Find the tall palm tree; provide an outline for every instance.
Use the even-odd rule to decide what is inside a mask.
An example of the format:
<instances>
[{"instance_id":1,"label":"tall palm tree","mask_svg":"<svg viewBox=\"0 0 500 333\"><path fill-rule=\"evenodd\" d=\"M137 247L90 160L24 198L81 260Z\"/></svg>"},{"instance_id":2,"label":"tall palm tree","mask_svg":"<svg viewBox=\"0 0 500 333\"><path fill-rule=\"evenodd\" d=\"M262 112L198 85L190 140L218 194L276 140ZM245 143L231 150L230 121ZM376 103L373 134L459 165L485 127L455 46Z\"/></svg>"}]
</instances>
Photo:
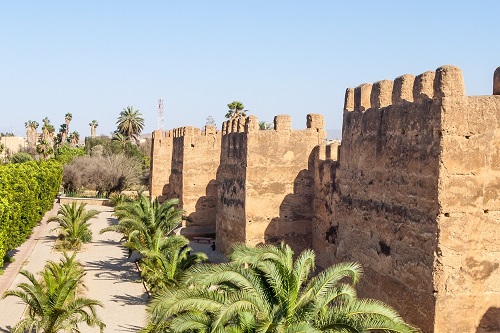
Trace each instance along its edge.
<instances>
[{"instance_id":1,"label":"tall palm tree","mask_svg":"<svg viewBox=\"0 0 500 333\"><path fill-rule=\"evenodd\" d=\"M66 127L68 132L66 134L70 133L69 132L69 126L72 119L72 114L70 113L66 113L65 117L65 121Z\"/></svg>"},{"instance_id":2,"label":"tall palm tree","mask_svg":"<svg viewBox=\"0 0 500 333\"><path fill-rule=\"evenodd\" d=\"M35 121L30 120L26 122L25 123L26 132L28 144L28 148L33 149L35 149L36 145L37 137L37 128L39 127L39 123Z\"/></svg>"},{"instance_id":3,"label":"tall palm tree","mask_svg":"<svg viewBox=\"0 0 500 333\"><path fill-rule=\"evenodd\" d=\"M243 117L246 117L246 113L249 110L245 110L244 104L238 101L233 101L227 105L229 109L226 114L224 118L231 119Z\"/></svg>"},{"instance_id":4,"label":"tall palm tree","mask_svg":"<svg viewBox=\"0 0 500 333\"><path fill-rule=\"evenodd\" d=\"M47 140L43 139L42 139L40 143L40 144L37 145L36 148L37 153L42 154L43 158L46 159L51 155L54 153L53 144L49 143Z\"/></svg>"},{"instance_id":5,"label":"tall palm tree","mask_svg":"<svg viewBox=\"0 0 500 333\"><path fill-rule=\"evenodd\" d=\"M85 208L86 204L82 203L77 207L76 201L69 204L65 204L60 207L57 215L49 218L48 222L54 221L60 224L56 229L60 230L59 238L61 241L61 248L68 250L77 250L81 248L81 244L91 242L92 238L92 233L90 229L90 225L89 220L96 217L100 212L96 210L92 210L86 211Z\"/></svg>"},{"instance_id":6,"label":"tall palm tree","mask_svg":"<svg viewBox=\"0 0 500 333\"><path fill-rule=\"evenodd\" d=\"M79 133L77 131L73 131L69 136L70 141L72 146L75 147L77 146L79 141L80 137Z\"/></svg>"},{"instance_id":7,"label":"tall palm tree","mask_svg":"<svg viewBox=\"0 0 500 333\"><path fill-rule=\"evenodd\" d=\"M67 124L61 124L60 127L58 135L59 143L62 144L67 143L68 139L68 129Z\"/></svg>"},{"instance_id":8,"label":"tall palm tree","mask_svg":"<svg viewBox=\"0 0 500 333\"><path fill-rule=\"evenodd\" d=\"M96 135L96 128L98 127L98 123L97 120L92 120L89 124L91 131L91 136L93 139Z\"/></svg>"},{"instance_id":9,"label":"tall palm tree","mask_svg":"<svg viewBox=\"0 0 500 333\"><path fill-rule=\"evenodd\" d=\"M138 110L134 110L132 106L128 106L121 111L116 123L118 132L124 136L130 139L135 139L138 144L138 138L144 127L144 119L140 116L142 115Z\"/></svg>"},{"instance_id":10,"label":"tall palm tree","mask_svg":"<svg viewBox=\"0 0 500 333\"><path fill-rule=\"evenodd\" d=\"M49 117L45 117L43 120L42 133L42 140L46 142L44 143L49 146L49 147L53 149L54 143L54 137L55 129L48 118Z\"/></svg>"},{"instance_id":11,"label":"tall palm tree","mask_svg":"<svg viewBox=\"0 0 500 333\"><path fill-rule=\"evenodd\" d=\"M49 261L40 273L40 280L26 270L19 272L29 281L17 285L17 290L10 290L4 293L3 298L10 296L19 297L27 306L27 317L22 319L10 330L14 333L35 332L49 333L65 332L80 332L79 324L83 322L92 327L99 327L102 333L106 326L96 314L96 307L103 307L99 301L79 296L77 290L85 273L80 264L75 259L75 253L71 258L65 254L59 263Z\"/></svg>"},{"instance_id":12,"label":"tall palm tree","mask_svg":"<svg viewBox=\"0 0 500 333\"><path fill-rule=\"evenodd\" d=\"M355 263L344 263L332 266L310 279L314 266L315 256L313 250L305 250L293 261L293 253L289 246L283 244L278 247L268 245L256 248L248 248L242 245L236 246L230 256L231 262L226 264L194 266L183 281L185 288L168 288L153 300L149 309L150 322L143 332L158 332L170 329L176 332L192 331L207 332L229 331L234 332L359 332L418 332L418 330L405 323L393 309L379 301L357 298L354 286L360 278L362 273L361 267Z\"/></svg>"}]
</instances>

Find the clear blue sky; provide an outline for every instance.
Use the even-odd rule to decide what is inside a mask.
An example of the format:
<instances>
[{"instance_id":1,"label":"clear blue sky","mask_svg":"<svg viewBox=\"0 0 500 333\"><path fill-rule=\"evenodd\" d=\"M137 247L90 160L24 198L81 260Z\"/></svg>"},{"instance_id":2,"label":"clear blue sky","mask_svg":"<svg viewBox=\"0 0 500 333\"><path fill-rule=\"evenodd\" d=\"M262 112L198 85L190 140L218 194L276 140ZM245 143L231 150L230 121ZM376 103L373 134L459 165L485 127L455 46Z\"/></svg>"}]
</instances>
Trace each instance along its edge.
<instances>
[{"instance_id":1,"label":"clear blue sky","mask_svg":"<svg viewBox=\"0 0 500 333\"><path fill-rule=\"evenodd\" d=\"M202 127L209 115L213 116L219 128L230 101L239 100L260 120L271 121L276 114L292 114L294 128L304 128L306 113L323 113L329 129L341 129L344 90L362 83L394 78L405 73L418 74L445 64L455 64L463 69L468 96L491 94L493 70L500 65L499 21L500 1L295 1L291 0L213 1L26 1L0 1L0 132L11 131L24 136L24 121L49 118L58 130L67 112L74 114L71 129L79 131L82 137L89 135L89 122L95 118L99 123L98 134L108 134L115 129L116 119L121 109L131 104L144 115L147 133L157 128L156 99L161 96L165 102L165 129L187 125Z\"/></svg>"}]
</instances>

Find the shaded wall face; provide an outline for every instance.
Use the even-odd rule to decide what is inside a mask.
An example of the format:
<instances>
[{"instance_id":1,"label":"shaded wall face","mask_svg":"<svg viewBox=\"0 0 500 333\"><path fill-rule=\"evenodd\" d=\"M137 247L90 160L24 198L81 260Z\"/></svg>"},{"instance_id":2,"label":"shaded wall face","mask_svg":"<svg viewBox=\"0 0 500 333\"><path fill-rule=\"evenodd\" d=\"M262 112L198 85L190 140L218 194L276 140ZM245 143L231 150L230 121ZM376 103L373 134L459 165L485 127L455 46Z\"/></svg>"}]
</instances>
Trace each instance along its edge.
<instances>
[{"instance_id":1,"label":"shaded wall face","mask_svg":"<svg viewBox=\"0 0 500 333\"><path fill-rule=\"evenodd\" d=\"M185 138L184 146L183 171L183 209L192 221L189 225L196 226L209 226L213 227L211 231L215 233L215 223L217 204L217 186L216 177L217 169L220 163L221 139L220 133L207 134L203 134Z\"/></svg>"},{"instance_id":2,"label":"shaded wall face","mask_svg":"<svg viewBox=\"0 0 500 333\"><path fill-rule=\"evenodd\" d=\"M247 187L246 196L246 244L255 245L262 243L272 243L277 244L283 241L290 245L296 253L310 247L310 222L312 218L312 202L314 190L313 172L307 169L311 150L324 138L318 139L318 133L315 129L299 131L262 131L248 133Z\"/></svg>"},{"instance_id":3,"label":"shaded wall face","mask_svg":"<svg viewBox=\"0 0 500 333\"><path fill-rule=\"evenodd\" d=\"M432 100L421 103L406 103L402 105L393 105L379 109L369 109L365 111L345 112L342 144L340 148L339 166L330 166L330 175L334 177L334 181L323 180L324 184L333 188L322 190L327 197L323 214L327 219L317 223L316 228L326 233L314 242L316 253L330 253L330 256L319 256L319 266L326 267L339 261L358 261L366 271L358 289L361 296L379 299L394 306L405 319L417 325L427 332L432 331L434 315L433 268L437 229L435 219L438 212L437 196L440 116L433 108Z\"/></svg>"},{"instance_id":4,"label":"shaded wall face","mask_svg":"<svg viewBox=\"0 0 500 333\"><path fill-rule=\"evenodd\" d=\"M440 234L436 272L437 303L436 308L436 332L452 332L458 327L465 332L500 332L500 319L499 315L500 301L500 115L500 96L478 96L443 100L443 126L442 153L440 175L439 202L442 206L439 216ZM492 318L496 314L496 322Z\"/></svg>"},{"instance_id":5,"label":"shaded wall face","mask_svg":"<svg viewBox=\"0 0 500 333\"><path fill-rule=\"evenodd\" d=\"M153 132L151 155L150 194L152 198L158 197L168 192L168 185L171 171L172 153L172 137L160 130L158 130Z\"/></svg>"},{"instance_id":6,"label":"shaded wall face","mask_svg":"<svg viewBox=\"0 0 500 333\"><path fill-rule=\"evenodd\" d=\"M334 205L337 195L335 189L335 185L336 171L338 167L338 159L337 154L339 142L328 145L322 145L315 148L312 165L314 172L314 183L315 191L313 199L313 208L312 210L314 214L311 225L311 244L313 249L319 249L316 252L316 261L320 268L327 268L318 264L320 263L325 264L331 262L332 258L336 253L338 241L338 235L339 221L336 215L336 208Z\"/></svg>"},{"instance_id":7,"label":"shaded wall face","mask_svg":"<svg viewBox=\"0 0 500 333\"><path fill-rule=\"evenodd\" d=\"M165 195L169 198L179 198L179 204L182 208L184 205L183 188L184 178L183 174L185 169L184 166L184 156L185 136L173 137L173 145L171 167L171 174L170 172L168 191Z\"/></svg>"},{"instance_id":8,"label":"shaded wall face","mask_svg":"<svg viewBox=\"0 0 500 333\"><path fill-rule=\"evenodd\" d=\"M222 145L220 157L220 164L217 173L218 196L216 222L216 240L217 248L223 252L227 252L233 243L244 243L246 230L245 219L246 187L246 144L247 138L245 133L231 133L222 137Z\"/></svg>"}]
</instances>

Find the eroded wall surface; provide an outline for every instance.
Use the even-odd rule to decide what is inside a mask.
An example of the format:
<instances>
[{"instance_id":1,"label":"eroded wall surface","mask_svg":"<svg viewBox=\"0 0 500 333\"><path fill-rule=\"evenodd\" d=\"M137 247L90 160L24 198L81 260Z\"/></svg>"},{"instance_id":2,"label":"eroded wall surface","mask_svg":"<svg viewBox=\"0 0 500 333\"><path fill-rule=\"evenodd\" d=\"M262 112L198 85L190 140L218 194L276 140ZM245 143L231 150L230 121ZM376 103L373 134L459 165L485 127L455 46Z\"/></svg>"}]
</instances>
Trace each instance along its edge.
<instances>
[{"instance_id":1,"label":"eroded wall surface","mask_svg":"<svg viewBox=\"0 0 500 333\"><path fill-rule=\"evenodd\" d=\"M150 184L149 188L150 192L150 197L155 198L160 197L164 194L168 193L168 185L171 172L173 137L172 131L163 132L162 130L157 130L152 133L152 140L150 172Z\"/></svg>"},{"instance_id":2,"label":"eroded wall surface","mask_svg":"<svg viewBox=\"0 0 500 333\"><path fill-rule=\"evenodd\" d=\"M434 297L432 280L434 257L437 239L436 216L439 210L437 199L440 115L433 107L433 89L434 73L425 73L417 78L419 84L415 85L415 76L405 75L391 81L380 81L373 84L364 84L347 92L343 126L342 143L339 152L339 162L335 177L335 192L330 205L334 206L335 216L330 221L331 226L336 228L334 235L324 236L323 246L316 248L317 253L333 251L334 255L319 264L325 267L336 262L355 260L363 266L365 276L358 287L361 295L382 300L396 307L404 318L418 325L427 331L431 330L434 317Z\"/></svg>"},{"instance_id":3,"label":"eroded wall surface","mask_svg":"<svg viewBox=\"0 0 500 333\"><path fill-rule=\"evenodd\" d=\"M442 99L440 107L443 117L442 125L443 131L440 166L439 199L441 210L437 220L440 230L435 269L435 289L438 290L436 309L436 332L452 332L458 327L465 332L500 332L500 145L500 95L466 97L461 74L458 70L447 75L455 76L457 84L449 89Z\"/></svg>"},{"instance_id":4,"label":"eroded wall surface","mask_svg":"<svg viewBox=\"0 0 500 333\"><path fill-rule=\"evenodd\" d=\"M217 249L223 252L227 252L232 244L239 243L245 243L246 235L245 213L246 211L246 190L247 134L245 131L245 119L241 118L223 123L222 132L222 147L220 157L220 164L217 173L218 195L216 222L216 239Z\"/></svg>"},{"instance_id":5,"label":"eroded wall surface","mask_svg":"<svg viewBox=\"0 0 500 333\"><path fill-rule=\"evenodd\" d=\"M225 252L231 243L240 242L253 246L258 244L287 242L298 252L308 247L311 242L310 233L310 221L312 217L312 203L314 186L313 173L308 168L310 153L314 146L324 141L325 136L323 116L311 114L307 116L306 130L291 130L291 117L287 115L275 116L274 130L259 130L257 118L252 116L228 121L223 125L223 151L218 176L220 206L217 215L217 247Z\"/></svg>"},{"instance_id":6,"label":"eroded wall surface","mask_svg":"<svg viewBox=\"0 0 500 333\"><path fill-rule=\"evenodd\" d=\"M459 330L465 332L500 331L499 322L494 317L500 318L500 283L498 269L500 262L500 221L498 193L500 189L499 143L500 96L466 97L461 70L452 66L443 66L432 72L427 72L418 76L404 75L394 80L361 85L346 92L342 142L337 160L326 153L324 147L318 147L315 153L315 194L312 244L318 255L319 265L325 267L337 262L355 260L363 265L365 276L359 287L360 295L383 300L396 308L404 318L427 332L451 332Z\"/></svg>"},{"instance_id":7,"label":"eroded wall surface","mask_svg":"<svg viewBox=\"0 0 500 333\"><path fill-rule=\"evenodd\" d=\"M343 261L359 261L366 272L358 288L360 296L379 299L395 307L403 317L426 332L500 332L500 184L500 69L494 73L494 96L466 96L461 70L452 66L443 66L434 71L366 84L347 90L344 111L342 142L324 143L324 125L321 115L308 115L307 128L301 131L291 130L289 115L276 116L274 130L260 131L256 117L234 119L223 124L220 140L204 138L195 130L188 140L184 133L181 141L172 134L152 134L159 139L153 140L152 179L152 193L181 193L184 205L191 211L197 211L199 206L208 207L209 214L201 213L197 220L216 212L217 248L226 252L233 243L257 244L287 242L297 251L311 246L316 252L318 266L324 267ZM216 199L205 206L203 195ZM211 148L212 159L202 152Z\"/></svg>"},{"instance_id":8,"label":"eroded wall surface","mask_svg":"<svg viewBox=\"0 0 500 333\"><path fill-rule=\"evenodd\" d=\"M217 203L217 192L216 175L219 164L221 147L221 136L214 126L206 126L204 130L193 127L180 127L164 133L156 130L153 134L152 159L152 169L150 193L152 197L161 196L162 200L170 198L178 198L182 208L189 219L188 224L193 227L207 227L199 229L197 233L215 233L215 219Z\"/></svg>"}]
</instances>

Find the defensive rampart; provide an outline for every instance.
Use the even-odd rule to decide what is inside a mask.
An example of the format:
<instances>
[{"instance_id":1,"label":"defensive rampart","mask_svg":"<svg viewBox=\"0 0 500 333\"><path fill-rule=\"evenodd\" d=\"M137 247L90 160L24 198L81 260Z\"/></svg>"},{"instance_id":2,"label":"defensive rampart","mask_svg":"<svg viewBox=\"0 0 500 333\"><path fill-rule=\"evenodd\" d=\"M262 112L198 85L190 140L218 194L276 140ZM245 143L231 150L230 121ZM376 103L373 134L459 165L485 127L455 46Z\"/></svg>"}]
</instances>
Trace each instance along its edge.
<instances>
[{"instance_id":1,"label":"defensive rampart","mask_svg":"<svg viewBox=\"0 0 500 333\"><path fill-rule=\"evenodd\" d=\"M217 203L217 188L215 180L220 157L220 132L217 132L215 126L206 126L203 131L199 128L189 127L181 127L167 132L157 131L153 133L151 173L150 193L152 197L158 197L162 200L169 198L178 198L181 206L189 220L188 224L195 229L194 233L215 233L215 219Z\"/></svg>"},{"instance_id":2,"label":"defensive rampart","mask_svg":"<svg viewBox=\"0 0 500 333\"><path fill-rule=\"evenodd\" d=\"M222 131L211 136L191 128L153 134L151 194L181 197L184 210L196 217L198 197L211 197L208 224L217 226L217 248L225 252L235 242L249 244L288 242L297 252L309 246L316 251L318 266L325 267L341 261L358 261L363 265L365 276L358 287L360 296L380 299L394 306L404 318L427 332L500 332L500 145L500 67L494 74L493 96L466 96L460 68L445 65L434 71L361 85L345 92L342 142L326 143L322 115L307 115L307 130L291 130L289 115L276 116L274 130L259 130L256 117L234 119L223 124Z\"/></svg>"},{"instance_id":3,"label":"defensive rampart","mask_svg":"<svg viewBox=\"0 0 500 333\"><path fill-rule=\"evenodd\" d=\"M403 317L417 325L425 332L450 332L454 331L479 332L478 326L486 313L497 312L500 305L500 279L498 268L500 262L499 221L500 203L496 196L500 188L498 156L500 107L500 96L466 97L461 71L457 67L445 66L417 76L404 75L392 81L380 81L373 84L363 84L346 92L342 142L337 160L329 159L319 149L316 166L315 212L313 242L321 267L337 262L354 260L362 263L366 275L360 286L360 295L380 299L396 307Z\"/></svg>"},{"instance_id":4,"label":"defensive rampart","mask_svg":"<svg viewBox=\"0 0 500 333\"><path fill-rule=\"evenodd\" d=\"M309 156L314 147L325 140L324 120L322 115L308 114L306 130L291 130L291 117L287 115L276 116L274 120L274 130L259 130L257 117L252 117L229 120L223 124L222 149L217 181L219 185L219 205L217 215L217 247L224 251L234 242L242 242L249 245L255 245L261 243L277 243L285 241L294 245L295 249L300 250L308 247L311 242L310 235L311 208L314 185L312 173L308 170Z\"/></svg>"}]
</instances>

